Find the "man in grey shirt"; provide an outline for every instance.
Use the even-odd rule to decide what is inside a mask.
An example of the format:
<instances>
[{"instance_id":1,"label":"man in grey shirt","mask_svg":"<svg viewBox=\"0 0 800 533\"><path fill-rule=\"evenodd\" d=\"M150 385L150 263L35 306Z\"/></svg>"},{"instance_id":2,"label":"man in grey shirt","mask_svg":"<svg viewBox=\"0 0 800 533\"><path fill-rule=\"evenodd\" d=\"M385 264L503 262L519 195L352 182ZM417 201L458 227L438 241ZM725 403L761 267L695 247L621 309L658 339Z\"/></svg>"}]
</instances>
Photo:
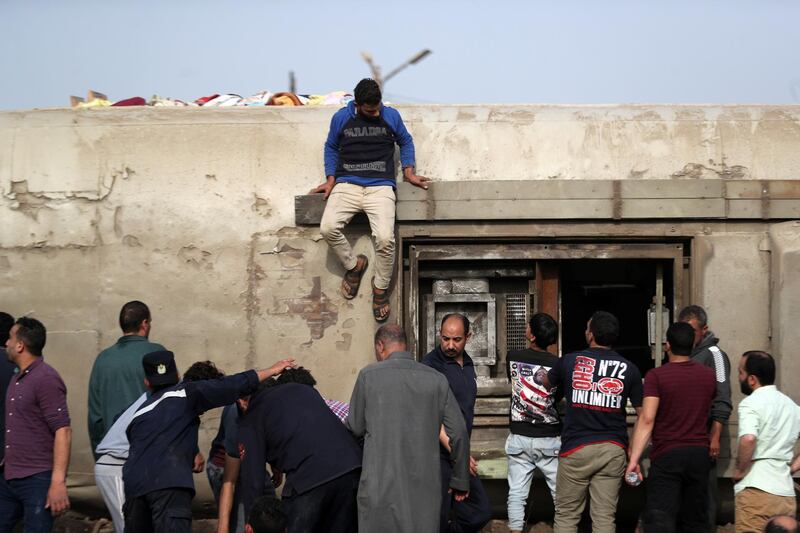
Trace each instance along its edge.
<instances>
[{"instance_id":1,"label":"man in grey shirt","mask_svg":"<svg viewBox=\"0 0 800 533\"><path fill-rule=\"evenodd\" d=\"M469 442L464 419L447 381L439 372L414 360L414 356L406 351L407 343L405 333L398 325L383 325L375 334L375 351L378 362L361 369L351 397L347 426L355 436L364 438L363 468L358 491L358 523L360 531L390 531L398 533L438 533L441 496L439 458L439 435L442 424L450 440L453 467L450 486L457 501L463 501L469 494Z\"/></svg>"},{"instance_id":2,"label":"man in grey shirt","mask_svg":"<svg viewBox=\"0 0 800 533\"><path fill-rule=\"evenodd\" d=\"M114 524L115 533L122 533L124 529L124 519L122 507L125 501L124 485L122 479L122 468L129 455L129 444L126 432L128 426L135 413L147 398L147 393L143 393L139 398L124 411L110 428L95 450L98 458L95 464L95 483L102 496Z\"/></svg>"}]
</instances>

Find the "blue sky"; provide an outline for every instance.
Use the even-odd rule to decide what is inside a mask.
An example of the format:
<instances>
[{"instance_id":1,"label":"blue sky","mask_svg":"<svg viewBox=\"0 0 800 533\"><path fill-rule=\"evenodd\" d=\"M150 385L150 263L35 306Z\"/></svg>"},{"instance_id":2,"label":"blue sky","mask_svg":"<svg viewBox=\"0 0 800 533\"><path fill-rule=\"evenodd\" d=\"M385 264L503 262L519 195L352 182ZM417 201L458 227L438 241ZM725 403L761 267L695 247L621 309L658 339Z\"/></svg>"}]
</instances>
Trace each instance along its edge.
<instances>
[{"instance_id":1,"label":"blue sky","mask_svg":"<svg viewBox=\"0 0 800 533\"><path fill-rule=\"evenodd\" d=\"M216 92L249 95L262 90L287 90L289 69L295 71L300 93L324 93L335 90L351 90L357 81L370 73L359 52L368 50L386 73L424 47L434 53L389 81L384 92L395 103L800 103L800 29L800 1L558 1L455 2L447 1L360 2L205 0L182 1L154 0L102 1L0 0L0 109L66 106L70 94L84 95L91 87L115 99L156 94L188 100Z\"/></svg>"}]
</instances>

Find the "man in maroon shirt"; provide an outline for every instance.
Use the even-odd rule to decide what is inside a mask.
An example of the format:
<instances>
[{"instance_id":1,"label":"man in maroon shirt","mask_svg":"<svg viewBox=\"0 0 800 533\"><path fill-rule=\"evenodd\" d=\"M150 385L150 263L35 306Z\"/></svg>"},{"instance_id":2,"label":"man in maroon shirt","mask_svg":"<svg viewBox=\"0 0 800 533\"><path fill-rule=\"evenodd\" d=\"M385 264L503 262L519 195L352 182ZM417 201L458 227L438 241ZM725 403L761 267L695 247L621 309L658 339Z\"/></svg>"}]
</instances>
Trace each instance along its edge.
<instances>
[{"instance_id":1,"label":"man in maroon shirt","mask_svg":"<svg viewBox=\"0 0 800 533\"><path fill-rule=\"evenodd\" d=\"M66 485L66 476L70 455L71 431L66 399L66 388L59 374L42 359L42 350L46 341L46 329L42 323L33 318L23 317L18 319L12 328L6 346L9 360L16 364L20 371L11 379L7 390L5 408L6 435L3 474L0 478L0 532L10 532L19 519L23 518L25 532L51 532L54 516L69 507Z\"/></svg>"},{"instance_id":2,"label":"man in maroon shirt","mask_svg":"<svg viewBox=\"0 0 800 533\"><path fill-rule=\"evenodd\" d=\"M634 471L643 480L639 461L652 434L651 465L648 482L646 509L644 519L645 530L664 526L663 521L680 519L682 531L706 531L708 522L706 504L709 465L708 454L710 441L707 426L708 411L716 393L715 372L708 367L690 359L694 340L694 329L687 323L674 323L668 329L666 347L669 363L648 372L645 378L643 407L635 425L629 462L625 475Z\"/></svg>"}]
</instances>

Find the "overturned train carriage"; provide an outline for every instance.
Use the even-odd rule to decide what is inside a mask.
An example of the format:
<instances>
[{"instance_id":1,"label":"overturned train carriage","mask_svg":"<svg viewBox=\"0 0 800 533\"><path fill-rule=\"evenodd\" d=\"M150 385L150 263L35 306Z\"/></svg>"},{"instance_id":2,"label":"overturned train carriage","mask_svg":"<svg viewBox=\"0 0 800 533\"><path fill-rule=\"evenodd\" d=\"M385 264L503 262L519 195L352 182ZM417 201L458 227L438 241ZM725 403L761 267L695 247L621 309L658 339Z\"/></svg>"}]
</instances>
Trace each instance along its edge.
<instances>
[{"instance_id":1,"label":"overturned train carriage","mask_svg":"<svg viewBox=\"0 0 800 533\"><path fill-rule=\"evenodd\" d=\"M596 308L619 315L623 332L617 348L644 372L661 363L660 338L681 307L693 302L707 308L710 325L735 365L745 349L766 349L779 361L778 386L799 401L792 379L800 369L795 350L800 341L800 165L800 108L791 106L405 106L400 109L416 143L418 172L435 180L427 192L401 184L397 193L397 260L391 319L405 326L417 356L434 347L441 314L460 310L472 319L476 333L467 349L478 365L479 391L472 447L499 514L504 512L506 465L503 452L509 404L505 357L509 349L524 347L525 318L539 309L560 321L559 354L583 347L585 322ZM50 329L45 355L65 378L75 433L69 482L74 500L98 503L85 424L88 374L97 352L118 338L117 313L123 302L141 298L154 311L151 338L175 351L181 370L197 359L213 359L228 373L291 356L313 371L323 396L347 401L358 370L372 360L373 322L368 289L349 302L338 293L341 270L316 228L324 206L320 196L303 194L323 179L322 147L333 108L195 109L115 108L0 112L0 308L15 315L34 314ZM724 434L720 472L723 495L722 517L732 516L730 483L737 426L735 411ZM368 225L356 218L347 231L358 250L371 254ZM201 430L201 449L206 450L216 430L218 413L207 414ZM546 515L549 504L543 484L535 485L536 512ZM642 492L625 488L621 505L635 508ZM210 498L205 479L196 478L201 500ZM734 405L742 398L734 386Z\"/></svg>"}]
</instances>

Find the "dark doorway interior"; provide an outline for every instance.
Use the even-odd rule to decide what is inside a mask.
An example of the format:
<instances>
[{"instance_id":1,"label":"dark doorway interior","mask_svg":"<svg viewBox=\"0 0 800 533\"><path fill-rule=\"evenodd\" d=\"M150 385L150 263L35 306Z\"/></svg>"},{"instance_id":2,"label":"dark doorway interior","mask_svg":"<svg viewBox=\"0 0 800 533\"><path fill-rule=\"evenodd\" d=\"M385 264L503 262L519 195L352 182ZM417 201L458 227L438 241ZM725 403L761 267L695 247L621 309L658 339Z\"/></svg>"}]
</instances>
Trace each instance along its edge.
<instances>
[{"instance_id":1,"label":"dark doorway interior","mask_svg":"<svg viewBox=\"0 0 800 533\"><path fill-rule=\"evenodd\" d=\"M600 260L578 260L559 262L561 287L562 354L586 348L585 331L587 322L594 311L603 310L613 313L620 321L620 337L615 347L616 351L636 364L643 374L655 366L651 353L648 337L648 312L656 291L656 267L659 262L663 265L664 293L667 309L673 309L673 289L672 262L655 260L604 259Z\"/></svg>"}]
</instances>

